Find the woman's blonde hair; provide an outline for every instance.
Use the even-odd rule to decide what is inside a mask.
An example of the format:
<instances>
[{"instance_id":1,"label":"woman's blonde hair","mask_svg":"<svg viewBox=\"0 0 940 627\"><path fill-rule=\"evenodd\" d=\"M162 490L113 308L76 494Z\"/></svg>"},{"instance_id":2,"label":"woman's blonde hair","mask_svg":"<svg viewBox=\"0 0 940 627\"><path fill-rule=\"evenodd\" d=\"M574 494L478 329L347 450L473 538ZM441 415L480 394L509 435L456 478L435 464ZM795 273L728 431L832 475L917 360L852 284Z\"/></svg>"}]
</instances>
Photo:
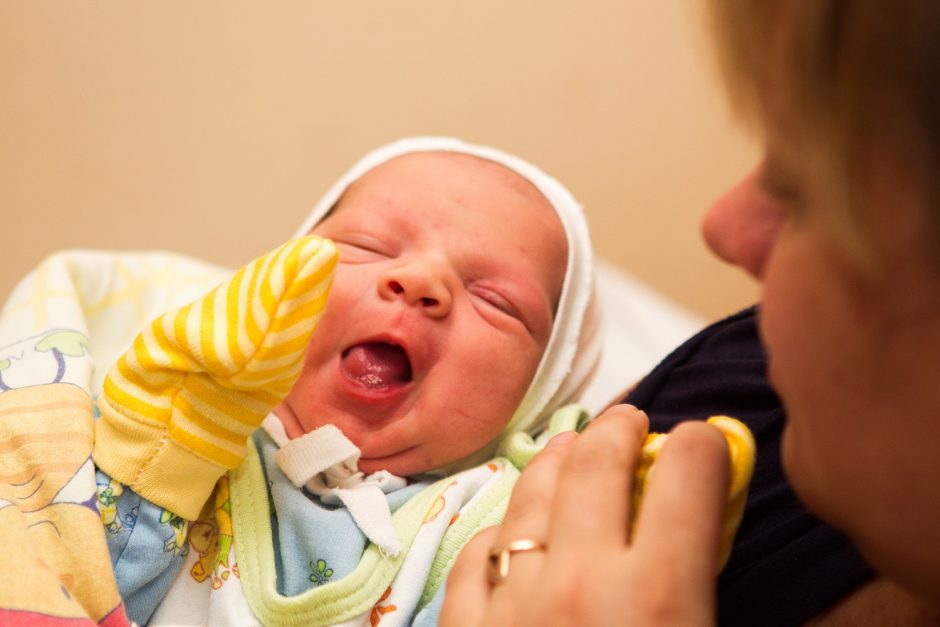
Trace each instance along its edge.
<instances>
[{"instance_id":1,"label":"woman's blonde hair","mask_svg":"<svg viewBox=\"0 0 940 627\"><path fill-rule=\"evenodd\" d=\"M829 201L838 205L830 212L852 248L867 249L865 227L859 217L865 189L864 182L879 151L892 150L896 160L927 193L927 247L940 250L940 102L940 0L709 0L709 18L717 45L718 60L736 110L746 119L762 127L768 97L780 99L810 147L818 152L832 191Z\"/></svg>"}]
</instances>

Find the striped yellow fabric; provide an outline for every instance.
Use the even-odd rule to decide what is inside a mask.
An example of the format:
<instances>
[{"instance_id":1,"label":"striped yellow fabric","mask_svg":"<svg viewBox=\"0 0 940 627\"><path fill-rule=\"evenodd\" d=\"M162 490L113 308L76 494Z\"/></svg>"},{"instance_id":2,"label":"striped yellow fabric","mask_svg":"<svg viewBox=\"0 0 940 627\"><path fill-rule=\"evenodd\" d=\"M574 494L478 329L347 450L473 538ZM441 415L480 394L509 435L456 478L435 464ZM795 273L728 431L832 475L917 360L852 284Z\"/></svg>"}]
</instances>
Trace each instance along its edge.
<instances>
[{"instance_id":1,"label":"striped yellow fabric","mask_svg":"<svg viewBox=\"0 0 940 627\"><path fill-rule=\"evenodd\" d=\"M289 242L242 268L229 280L199 300L157 318L135 338L132 346L108 372L98 404L102 416L96 424L95 462L110 475L152 501L187 518L194 518L218 477L241 462L246 453L246 439L290 389L299 374L310 335L322 316L338 254L331 242L310 236Z\"/></svg>"},{"instance_id":2,"label":"striped yellow fabric","mask_svg":"<svg viewBox=\"0 0 940 627\"><path fill-rule=\"evenodd\" d=\"M706 421L718 428L724 435L727 442L731 466L731 476L723 516L722 540L719 552L718 569L722 569L729 558L735 534L740 524L744 511L749 486L755 461L756 447L752 434L746 426L738 420L725 416L714 416ZM653 473L654 465L660 451L668 438L668 434L652 433L647 436L642 449L642 455L634 486L632 517L634 523L649 481Z\"/></svg>"}]
</instances>

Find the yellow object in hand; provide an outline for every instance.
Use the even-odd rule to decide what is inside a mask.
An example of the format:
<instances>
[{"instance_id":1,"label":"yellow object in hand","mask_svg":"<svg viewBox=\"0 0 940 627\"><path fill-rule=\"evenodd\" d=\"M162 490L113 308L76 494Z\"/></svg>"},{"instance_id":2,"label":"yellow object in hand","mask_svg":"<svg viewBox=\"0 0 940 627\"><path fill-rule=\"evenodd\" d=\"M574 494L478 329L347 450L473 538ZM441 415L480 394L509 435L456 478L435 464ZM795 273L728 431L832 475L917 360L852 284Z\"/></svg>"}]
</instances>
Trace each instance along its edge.
<instances>
[{"instance_id":1,"label":"yellow object in hand","mask_svg":"<svg viewBox=\"0 0 940 627\"><path fill-rule=\"evenodd\" d=\"M750 481L754 466L756 447L754 439L748 428L738 420L725 416L714 416L706 421L718 428L726 438L731 466L731 473L726 500L722 516L723 520L722 533L718 565L719 572L724 566L730 555L734 537L742 519ZM652 479L656 460L669 435L662 433L650 433L646 438L642 447L640 464L637 470L632 503L631 529L632 533L643 498L649 484Z\"/></svg>"}]
</instances>

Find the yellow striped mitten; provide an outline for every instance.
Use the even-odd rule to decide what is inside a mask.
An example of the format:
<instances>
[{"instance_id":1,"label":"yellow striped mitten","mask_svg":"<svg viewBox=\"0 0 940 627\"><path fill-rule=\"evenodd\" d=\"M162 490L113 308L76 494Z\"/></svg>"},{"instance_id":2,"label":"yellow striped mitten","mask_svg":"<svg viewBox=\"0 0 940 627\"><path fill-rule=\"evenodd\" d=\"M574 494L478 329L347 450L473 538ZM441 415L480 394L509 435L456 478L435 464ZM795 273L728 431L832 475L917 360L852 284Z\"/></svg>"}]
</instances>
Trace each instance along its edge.
<instances>
[{"instance_id":1,"label":"yellow striped mitten","mask_svg":"<svg viewBox=\"0 0 940 627\"><path fill-rule=\"evenodd\" d=\"M185 518L195 519L219 477L244 459L247 439L270 411L287 394L301 370L308 341L323 312L338 255L332 243L310 235L287 243L249 264L203 298L157 318L137 336L132 346L108 372L98 404L101 415L97 422L93 458L98 467L145 498Z\"/></svg>"},{"instance_id":2,"label":"yellow striped mitten","mask_svg":"<svg viewBox=\"0 0 940 627\"><path fill-rule=\"evenodd\" d=\"M723 568L730 555L734 537L742 518L755 459L756 446L752 435L747 427L738 420L724 416L716 416L706 420L724 434L728 447L731 465L731 476L723 516L722 536L718 564L719 571ZM669 434L652 433L647 436L642 449L642 456L634 489L632 513L634 522L648 483L653 473L655 461Z\"/></svg>"}]
</instances>

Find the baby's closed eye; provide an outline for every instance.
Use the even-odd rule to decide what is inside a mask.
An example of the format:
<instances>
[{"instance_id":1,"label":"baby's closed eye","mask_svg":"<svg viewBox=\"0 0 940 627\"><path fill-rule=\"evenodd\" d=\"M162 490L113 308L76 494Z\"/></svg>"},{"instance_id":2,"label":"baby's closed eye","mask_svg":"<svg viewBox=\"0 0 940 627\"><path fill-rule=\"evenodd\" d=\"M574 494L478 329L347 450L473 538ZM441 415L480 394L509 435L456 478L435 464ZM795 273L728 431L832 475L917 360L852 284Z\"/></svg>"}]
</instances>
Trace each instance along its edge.
<instances>
[{"instance_id":1,"label":"baby's closed eye","mask_svg":"<svg viewBox=\"0 0 940 627\"><path fill-rule=\"evenodd\" d=\"M523 319L522 315L518 308L505 296L500 292L486 286L477 284L470 284L467 288L469 293L485 305L511 317L521 320Z\"/></svg>"},{"instance_id":2,"label":"baby's closed eye","mask_svg":"<svg viewBox=\"0 0 940 627\"><path fill-rule=\"evenodd\" d=\"M386 244L377 238L367 235L355 234L332 238L339 251L341 263L366 263L394 257L394 251Z\"/></svg>"}]
</instances>

